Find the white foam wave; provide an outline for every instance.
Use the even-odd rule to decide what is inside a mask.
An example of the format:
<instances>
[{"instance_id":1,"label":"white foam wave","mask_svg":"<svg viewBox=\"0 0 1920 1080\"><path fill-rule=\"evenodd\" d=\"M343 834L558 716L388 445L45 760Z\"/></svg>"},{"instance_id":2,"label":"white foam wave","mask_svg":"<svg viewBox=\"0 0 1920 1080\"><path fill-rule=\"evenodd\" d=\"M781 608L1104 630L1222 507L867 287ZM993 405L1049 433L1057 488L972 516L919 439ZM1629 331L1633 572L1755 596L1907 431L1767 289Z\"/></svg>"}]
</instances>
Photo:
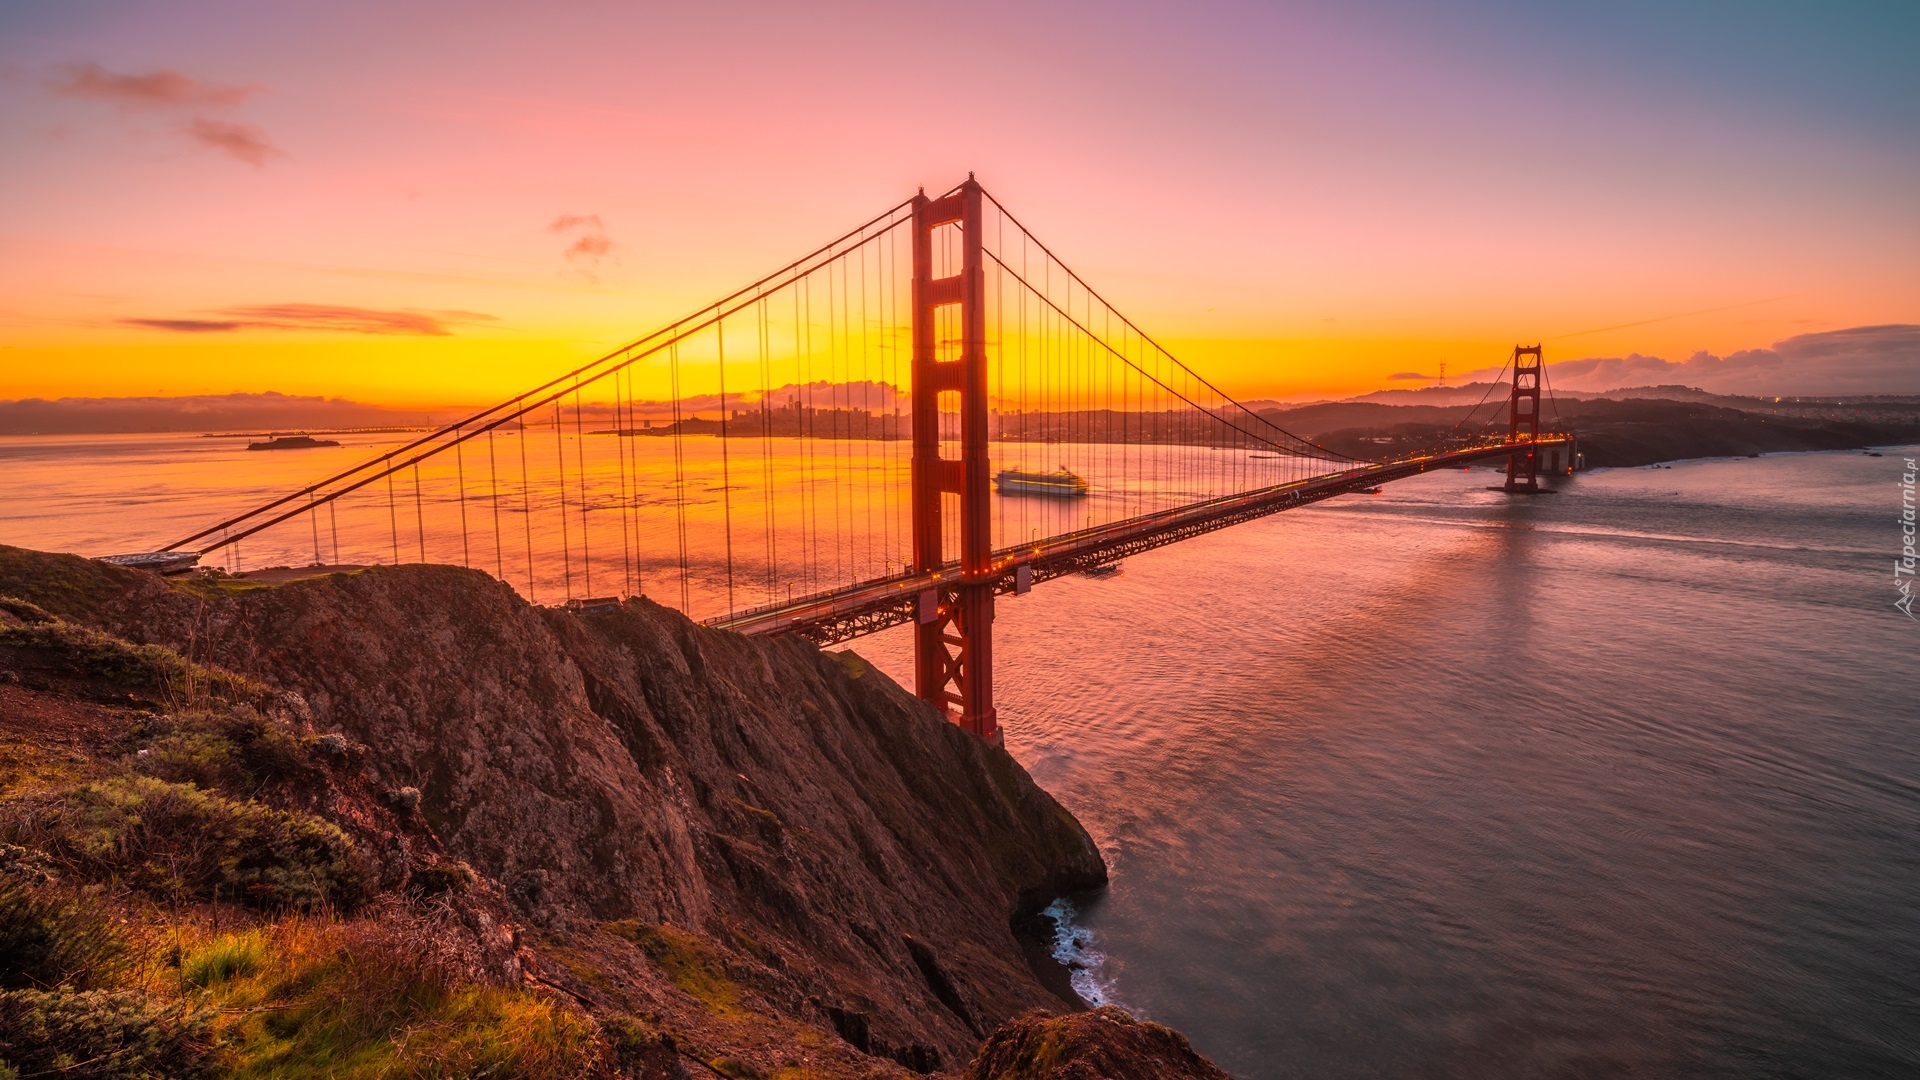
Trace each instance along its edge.
<instances>
[{"instance_id":1,"label":"white foam wave","mask_svg":"<svg viewBox=\"0 0 1920 1080\"><path fill-rule=\"evenodd\" d=\"M1106 956L1095 947L1093 931L1075 922L1079 910L1068 900L1060 897L1042 912L1053 921L1055 927L1051 955L1069 970L1071 984L1076 993L1094 1008L1117 1003L1111 978L1105 972Z\"/></svg>"}]
</instances>

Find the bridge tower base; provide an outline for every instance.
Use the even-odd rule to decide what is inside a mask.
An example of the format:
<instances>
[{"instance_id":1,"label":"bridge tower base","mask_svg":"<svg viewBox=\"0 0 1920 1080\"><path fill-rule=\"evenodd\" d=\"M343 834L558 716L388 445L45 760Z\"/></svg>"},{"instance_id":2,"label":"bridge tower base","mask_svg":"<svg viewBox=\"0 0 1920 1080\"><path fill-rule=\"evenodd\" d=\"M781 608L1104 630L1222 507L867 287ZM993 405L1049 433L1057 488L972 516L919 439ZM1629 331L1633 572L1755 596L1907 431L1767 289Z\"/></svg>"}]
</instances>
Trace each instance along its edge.
<instances>
[{"instance_id":1,"label":"bridge tower base","mask_svg":"<svg viewBox=\"0 0 1920 1080\"><path fill-rule=\"evenodd\" d=\"M992 563L982 191L971 175L956 192L936 200L921 194L913 200L912 363L912 470L911 491L914 567L938 577L946 572L946 529L949 507L958 512L959 572L957 579L925 591L919 600L915 630L916 693L973 733L997 745L1001 740L992 695L992 638L994 579ZM957 430L946 432L946 442L960 444L958 459L942 456L942 397L956 403ZM936 232L954 224L959 230L938 236L946 276L935 277ZM957 274L949 263L957 245L959 258Z\"/></svg>"},{"instance_id":2,"label":"bridge tower base","mask_svg":"<svg viewBox=\"0 0 1920 1080\"><path fill-rule=\"evenodd\" d=\"M1542 358L1541 346L1537 344L1531 347L1515 346L1512 362L1514 372L1510 402L1509 443L1524 441L1530 445L1528 451L1509 456L1505 490L1509 492L1538 492L1538 451L1531 446L1538 438L1539 426Z\"/></svg>"}]
</instances>

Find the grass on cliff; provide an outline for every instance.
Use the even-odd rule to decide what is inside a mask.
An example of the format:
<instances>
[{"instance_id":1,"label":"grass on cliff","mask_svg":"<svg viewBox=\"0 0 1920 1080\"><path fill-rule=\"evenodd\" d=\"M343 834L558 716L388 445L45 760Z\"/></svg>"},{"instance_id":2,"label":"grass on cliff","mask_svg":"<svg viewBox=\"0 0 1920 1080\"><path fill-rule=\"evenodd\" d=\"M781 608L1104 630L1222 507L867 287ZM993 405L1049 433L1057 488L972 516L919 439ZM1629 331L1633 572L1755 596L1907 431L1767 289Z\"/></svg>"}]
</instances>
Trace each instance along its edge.
<instances>
[{"instance_id":1,"label":"grass on cliff","mask_svg":"<svg viewBox=\"0 0 1920 1080\"><path fill-rule=\"evenodd\" d=\"M11 654L16 666L35 668L66 677L90 680L118 690L142 691L154 700L188 705L212 701L243 701L260 695L265 688L242 676L192 663L170 649L156 645L136 645L109 634L60 618L29 601L0 595L0 650Z\"/></svg>"},{"instance_id":2,"label":"grass on cliff","mask_svg":"<svg viewBox=\"0 0 1920 1080\"><path fill-rule=\"evenodd\" d=\"M300 1079L310 1077L578 1077L597 1072L604 1053L592 1020L552 999L519 990L440 978L420 969L405 942L384 937L376 924L325 924L297 921L278 928L252 971L230 977L215 994L224 1010L235 1010L240 1019L226 1030L218 1058L220 1076Z\"/></svg>"},{"instance_id":3,"label":"grass on cliff","mask_svg":"<svg viewBox=\"0 0 1920 1080\"><path fill-rule=\"evenodd\" d=\"M226 911L227 930L215 929L206 907L179 914L126 896L85 895L57 883L27 885L12 879L0 892L0 1076L56 1075L77 1078L191 1077L302 1078L494 1076L541 1080L603 1075L610 1051L593 1020L552 998L472 980L421 966L421 943L387 921L298 916L262 921Z\"/></svg>"},{"instance_id":4,"label":"grass on cliff","mask_svg":"<svg viewBox=\"0 0 1920 1080\"><path fill-rule=\"evenodd\" d=\"M123 597L131 585L142 580L142 572L111 566L78 556L54 554L0 544L0 581L6 582L8 591L69 618L84 618L104 610Z\"/></svg>"},{"instance_id":5,"label":"grass on cliff","mask_svg":"<svg viewBox=\"0 0 1920 1080\"><path fill-rule=\"evenodd\" d=\"M195 786L138 775L91 782L11 800L0 807L0 834L10 843L37 850L67 870L95 880L119 881L157 896L178 899L226 899L264 907L351 908L366 897L370 878L346 833L323 819L207 792Z\"/></svg>"},{"instance_id":6,"label":"grass on cliff","mask_svg":"<svg viewBox=\"0 0 1920 1080\"><path fill-rule=\"evenodd\" d=\"M275 588L277 583L252 581L233 577L221 572L208 573L204 567L202 572L171 578L168 583L176 590L201 599L222 599L247 593Z\"/></svg>"},{"instance_id":7,"label":"grass on cliff","mask_svg":"<svg viewBox=\"0 0 1920 1080\"><path fill-rule=\"evenodd\" d=\"M721 1016L734 1015L746 1011L744 990L730 974L726 955L699 935L667 925L648 925L632 919L606 923L607 929L634 942L676 987L702 1003L713 1014Z\"/></svg>"}]
</instances>

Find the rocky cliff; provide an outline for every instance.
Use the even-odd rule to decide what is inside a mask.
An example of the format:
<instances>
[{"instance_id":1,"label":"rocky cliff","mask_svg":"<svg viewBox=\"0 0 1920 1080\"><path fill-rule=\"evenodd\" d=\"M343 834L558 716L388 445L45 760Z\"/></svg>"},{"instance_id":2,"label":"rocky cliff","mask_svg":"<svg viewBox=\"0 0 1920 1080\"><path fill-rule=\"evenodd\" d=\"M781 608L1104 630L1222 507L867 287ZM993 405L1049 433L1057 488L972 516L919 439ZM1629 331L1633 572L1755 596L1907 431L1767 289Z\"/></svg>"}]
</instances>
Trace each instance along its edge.
<instances>
[{"instance_id":1,"label":"rocky cliff","mask_svg":"<svg viewBox=\"0 0 1920 1080\"><path fill-rule=\"evenodd\" d=\"M729 1075L860 1076L877 1069L959 1070L1000 1023L1033 1008L1067 1009L1026 966L1009 920L1056 895L1101 885L1106 869L1088 834L1009 757L950 725L851 652L826 653L798 640L758 640L704 629L642 598L595 617L533 607L484 573L425 564L321 576L264 589L204 578L187 583L71 558L0 547L0 595L23 599L51 618L184 658L187 682L236 672L262 725L283 727L315 761L272 790L351 836L371 893L441 893L471 867L476 920L510 939L490 977L546 988L599 1019L603 1030L644 1028L643 1046L676 1048L680 1065L628 1063L632 1075L672 1075L691 1058ZM117 702L89 690L100 754L128 744L114 726L159 723L197 692L175 673L164 691ZM32 666L24 646L5 652L17 711L48 710L58 679L17 673Z\"/></svg>"}]
</instances>

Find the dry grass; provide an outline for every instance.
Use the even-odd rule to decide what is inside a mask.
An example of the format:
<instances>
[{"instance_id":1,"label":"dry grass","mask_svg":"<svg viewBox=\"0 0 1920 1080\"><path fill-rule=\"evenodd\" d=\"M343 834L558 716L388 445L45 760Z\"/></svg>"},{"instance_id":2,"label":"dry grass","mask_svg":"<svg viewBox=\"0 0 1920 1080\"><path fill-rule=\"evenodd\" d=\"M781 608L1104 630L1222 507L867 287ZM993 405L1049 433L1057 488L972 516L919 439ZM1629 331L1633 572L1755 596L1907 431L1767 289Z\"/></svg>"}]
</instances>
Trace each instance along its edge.
<instances>
[{"instance_id":1,"label":"dry grass","mask_svg":"<svg viewBox=\"0 0 1920 1080\"><path fill-rule=\"evenodd\" d=\"M590 1076L603 1071L605 1053L593 1021L560 1002L529 992L469 981L456 969L464 962L457 947L431 944L433 938L455 936L436 930L430 913L409 924L386 912L379 921L288 920L274 928L266 963L253 975L231 981L225 989L223 1007L240 1011L217 1058L224 1073L237 1077L460 1077L478 1075L533 1078Z\"/></svg>"},{"instance_id":2,"label":"dry grass","mask_svg":"<svg viewBox=\"0 0 1920 1080\"><path fill-rule=\"evenodd\" d=\"M19 989L0 990L0 1038L10 1062L32 1062L37 1070L78 1066L69 1049L82 1045L114 1056L60 1075L114 1077L144 1075L303 1078L426 1078L484 1076L540 1080L608 1075L612 1053L594 1021L565 1003L527 990L474 979L488 974L466 928L448 903L410 905L389 899L360 919L294 912L273 920L243 909L202 905L177 909L131 893L91 897L84 908L73 891L47 885L27 909L32 926L51 925L54 940L84 921L85 940L109 938L108 965L88 965L89 948L70 947Z\"/></svg>"}]
</instances>

